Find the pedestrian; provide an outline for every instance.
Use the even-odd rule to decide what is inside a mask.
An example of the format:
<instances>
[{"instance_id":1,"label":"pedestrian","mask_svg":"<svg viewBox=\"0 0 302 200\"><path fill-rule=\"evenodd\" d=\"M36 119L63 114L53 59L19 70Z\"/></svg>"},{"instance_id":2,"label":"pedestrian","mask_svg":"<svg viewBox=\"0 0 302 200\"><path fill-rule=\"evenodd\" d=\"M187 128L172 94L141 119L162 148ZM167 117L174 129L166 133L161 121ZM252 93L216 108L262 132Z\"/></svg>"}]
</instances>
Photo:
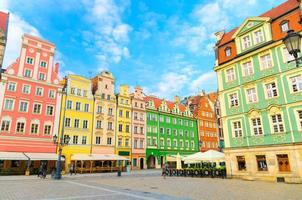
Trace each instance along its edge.
<instances>
[{"instance_id":1,"label":"pedestrian","mask_svg":"<svg viewBox=\"0 0 302 200\"><path fill-rule=\"evenodd\" d=\"M45 162L43 165L42 174L42 178L45 179L47 174L47 166Z\"/></svg>"},{"instance_id":2,"label":"pedestrian","mask_svg":"<svg viewBox=\"0 0 302 200\"><path fill-rule=\"evenodd\" d=\"M166 166L164 162L162 165L162 175L165 180L166 178Z\"/></svg>"},{"instance_id":3,"label":"pedestrian","mask_svg":"<svg viewBox=\"0 0 302 200\"><path fill-rule=\"evenodd\" d=\"M42 178L43 172L43 163L41 162L38 172L38 177L41 178Z\"/></svg>"},{"instance_id":4,"label":"pedestrian","mask_svg":"<svg viewBox=\"0 0 302 200\"><path fill-rule=\"evenodd\" d=\"M76 175L75 167L74 163L71 163L70 168L70 174L71 176L74 172L74 175Z\"/></svg>"}]
</instances>

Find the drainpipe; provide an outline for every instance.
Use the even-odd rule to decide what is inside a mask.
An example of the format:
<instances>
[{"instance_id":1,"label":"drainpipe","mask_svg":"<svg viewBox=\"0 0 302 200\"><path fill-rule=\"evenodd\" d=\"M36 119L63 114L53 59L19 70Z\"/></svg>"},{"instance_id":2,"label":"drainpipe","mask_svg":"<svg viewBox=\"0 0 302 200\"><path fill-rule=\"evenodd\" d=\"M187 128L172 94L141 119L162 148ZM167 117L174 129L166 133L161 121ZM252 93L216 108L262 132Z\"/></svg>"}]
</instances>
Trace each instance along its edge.
<instances>
[{"instance_id":1,"label":"drainpipe","mask_svg":"<svg viewBox=\"0 0 302 200\"><path fill-rule=\"evenodd\" d=\"M28 158L27 164L27 168L25 172L25 176L29 176L30 174L30 168L29 170L30 166L30 161L31 163L30 158L31 157L27 156L24 152L22 152L24 156Z\"/></svg>"}]
</instances>

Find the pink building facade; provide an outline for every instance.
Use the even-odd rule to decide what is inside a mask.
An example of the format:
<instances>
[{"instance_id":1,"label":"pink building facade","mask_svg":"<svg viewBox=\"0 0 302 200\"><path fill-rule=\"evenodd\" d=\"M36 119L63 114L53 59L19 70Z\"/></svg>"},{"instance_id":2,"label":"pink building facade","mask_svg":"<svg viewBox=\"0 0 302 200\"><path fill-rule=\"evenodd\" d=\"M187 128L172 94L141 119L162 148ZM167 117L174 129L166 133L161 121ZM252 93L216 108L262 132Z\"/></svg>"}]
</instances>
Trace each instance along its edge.
<instances>
[{"instance_id":1,"label":"pink building facade","mask_svg":"<svg viewBox=\"0 0 302 200\"><path fill-rule=\"evenodd\" d=\"M134 92L131 96L132 100L132 126L131 124L132 130L132 168L135 169L146 169L146 147L145 143L146 139L146 114L144 96L142 88L137 86Z\"/></svg>"},{"instance_id":2,"label":"pink building facade","mask_svg":"<svg viewBox=\"0 0 302 200\"><path fill-rule=\"evenodd\" d=\"M61 89L58 78L58 64L54 64L55 45L51 43L30 35L24 35L22 39L22 43L20 55L18 59L6 69L3 75L0 87L0 152L15 152L48 153L56 153L56 147L53 143L52 138L54 134L58 135L58 130L61 99Z\"/></svg>"}]
</instances>

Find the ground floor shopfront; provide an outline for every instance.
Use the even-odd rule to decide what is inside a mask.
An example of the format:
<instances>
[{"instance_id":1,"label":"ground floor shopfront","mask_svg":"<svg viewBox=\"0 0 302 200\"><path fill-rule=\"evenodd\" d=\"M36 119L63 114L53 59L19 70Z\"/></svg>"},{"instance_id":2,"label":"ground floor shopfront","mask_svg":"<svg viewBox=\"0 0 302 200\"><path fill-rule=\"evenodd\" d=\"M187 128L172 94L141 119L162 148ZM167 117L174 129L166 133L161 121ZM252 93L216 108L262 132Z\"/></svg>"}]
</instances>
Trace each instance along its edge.
<instances>
[{"instance_id":1,"label":"ground floor shopfront","mask_svg":"<svg viewBox=\"0 0 302 200\"><path fill-rule=\"evenodd\" d=\"M143 169L147 169L146 159L146 155L145 154L137 153L132 153L132 169L134 170Z\"/></svg>"},{"instance_id":2,"label":"ground floor shopfront","mask_svg":"<svg viewBox=\"0 0 302 200\"><path fill-rule=\"evenodd\" d=\"M228 177L233 177L251 180L284 181L290 183L302 183L302 144L295 144L297 145L269 146L265 147L249 148L236 148L231 149L229 148L225 149L225 154L227 173Z\"/></svg>"},{"instance_id":3,"label":"ground floor shopfront","mask_svg":"<svg viewBox=\"0 0 302 200\"><path fill-rule=\"evenodd\" d=\"M175 150L153 149L147 149L146 151L147 167L148 169L161 168L161 165L164 163L169 162L169 157L174 156L174 157L179 153L181 157L182 156L190 155L195 153L198 151L179 151Z\"/></svg>"},{"instance_id":4,"label":"ground floor shopfront","mask_svg":"<svg viewBox=\"0 0 302 200\"><path fill-rule=\"evenodd\" d=\"M127 167L125 166L131 165L131 148L129 147L130 148L126 147L118 147L117 149L116 147L115 153L116 155L125 157L126 158L128 159L124 161L123 161L120 163L121 165Z\"/></svg>"}]
</instances>

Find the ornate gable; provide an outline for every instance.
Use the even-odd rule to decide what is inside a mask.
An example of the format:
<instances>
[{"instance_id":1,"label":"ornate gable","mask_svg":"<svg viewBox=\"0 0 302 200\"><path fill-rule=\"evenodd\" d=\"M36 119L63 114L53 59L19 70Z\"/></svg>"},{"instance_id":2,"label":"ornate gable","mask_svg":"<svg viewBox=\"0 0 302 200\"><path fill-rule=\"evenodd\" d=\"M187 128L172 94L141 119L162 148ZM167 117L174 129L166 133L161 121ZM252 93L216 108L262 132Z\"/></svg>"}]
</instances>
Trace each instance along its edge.
<instances>
[{"instance_id":1,"label":"ornate gable","mask_svg":"<svg viewBox=\"0 0 302 200\"><path fill-rule=\"evenodd\" d=\"M166 112L170 112L170 110L167 105L167 103L164 99L161 103L161 104L158 109L160 110L158 111Z\"/></svg>"},{"instance_id":2,"label":"ornate gable","mask_svg":"<svg viewBox=\"0 0 302 200\"><path fill-rule=\"evenodd\" d=\"M181 115L182 114L179 108L179 105L178 104L174 104L174 107L172 111L173 114Z\"/></svg>"}]
</instances>

